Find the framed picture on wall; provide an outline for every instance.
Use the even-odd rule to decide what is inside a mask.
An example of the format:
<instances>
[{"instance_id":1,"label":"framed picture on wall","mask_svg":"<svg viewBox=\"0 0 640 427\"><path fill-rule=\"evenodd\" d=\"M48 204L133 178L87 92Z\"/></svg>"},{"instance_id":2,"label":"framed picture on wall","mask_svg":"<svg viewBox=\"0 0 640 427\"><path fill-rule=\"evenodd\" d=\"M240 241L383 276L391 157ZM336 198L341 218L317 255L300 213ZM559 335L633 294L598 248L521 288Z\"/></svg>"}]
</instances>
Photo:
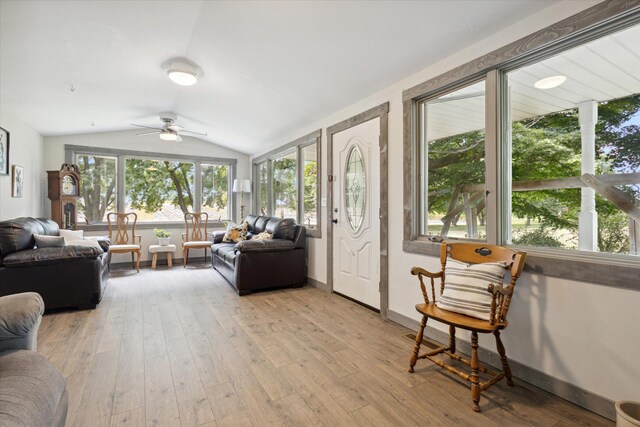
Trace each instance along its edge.
<instances>
[{"instance_id":1,"label":"framed picture on wall","mask_svg":"<svg viewBox=\"0 0 640 427\"><path fill-rule=\"evenodd\" d=\"M0 127L0 175L9 175L9 137L10 135L8 131Z\"/></svg>"},{"instance_id":2,"label":"framed picture on wall","mask_svg":"<svg viewBox=\"0 0 640 427\"><path fill-rule=\"evenodd\" d=\"M22 166L14 165L12 167L12 197L23 197L24 181L24 169Z\"/></svg>"}]
</instances>

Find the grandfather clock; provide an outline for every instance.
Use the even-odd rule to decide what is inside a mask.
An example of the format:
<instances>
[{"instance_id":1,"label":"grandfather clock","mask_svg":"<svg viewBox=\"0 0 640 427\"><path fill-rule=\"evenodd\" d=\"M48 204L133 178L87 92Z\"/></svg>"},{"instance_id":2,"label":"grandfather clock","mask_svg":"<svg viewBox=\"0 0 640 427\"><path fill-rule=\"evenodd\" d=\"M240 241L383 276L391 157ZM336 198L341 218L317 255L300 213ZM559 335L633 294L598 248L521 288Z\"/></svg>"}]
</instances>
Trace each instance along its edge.
<instances>
[{"instance_id":1,"label":"grandfather clock","mask_svg":"<svg viewBox=\"0 0 640 427\"><path fill-rule=\"evenodd\" d=\"M77 199L80 198L80 176L78 166L74 164L64 163L59 171L47 171L48 175L48 196L51 201L51 218L63 229L75 229L77 224Z\"/></svg>"}]
</instances>

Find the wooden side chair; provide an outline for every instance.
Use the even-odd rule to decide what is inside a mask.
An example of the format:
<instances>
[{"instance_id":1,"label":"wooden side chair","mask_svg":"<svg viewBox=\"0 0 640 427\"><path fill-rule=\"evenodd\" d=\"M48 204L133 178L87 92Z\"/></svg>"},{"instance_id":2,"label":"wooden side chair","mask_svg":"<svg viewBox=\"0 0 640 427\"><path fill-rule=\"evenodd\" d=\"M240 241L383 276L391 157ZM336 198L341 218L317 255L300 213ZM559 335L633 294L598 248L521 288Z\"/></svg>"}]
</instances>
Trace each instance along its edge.
<instances>
[{"instance_id":1,"label":"wooden side chair","mask_svg":"<svg viewBox=\"0 0 640 427\"><path fill-rule=\"evenodd\" d=\"M479 413L480 393L505 377L509 386L513 385L512 375L503 343L500 338L500 331L507 327L507 315L516 283L523 269L526 253L498 246L475 243L450 243L442 242L440 250L441 269L437 274L418 267L411 268L411 275L418 275L424 302L416 305L416 310L423 315L411 357L408 371L412 373L418 359L427 359L450 372L455 373L471 383L472 409ZM495 336L497 350L501 358L502 372L496 372L480 366L478 355L478 333L491 333ZM424 331L428 318L449 325L449 344L419 355L424 336ZM456 353L456 327L471 331L471 360L464 358ZM443 354L470 367L470 373L456 369L435 356ZM510 284L504 286L503 280L505 271L511 272ZM429 277L431 286L431 301L423 279ZM440 287L437 299L434 279L440 279ZM480 371L491 378L482 383L479 376Z\"/></svg>"},{"instance_id":2,"label":"wooden side chair","mask_svg":"<svg viewBox=\"0 0 640 427\"><path fill-rule=\"evenodd\" d=\"M187 212L184 217L185 218L186 232L182 233L184 266L185 268L188 262L189 252L192 249L204 249L205 261L207 256L207 250L211 248L212 242L213 241L207 240L207 236L208 214L205 212Z\"/></svg>"},{"instance_id":3,"label":"wooden side chair","mask_svg":"<svg viewBox=\"0 0 640 427\"><path fill-rule=\"evenodd\" d=\"M107 213L108 230L112 245L108 246L111 253L131 253L132 267L139 272L139 268L141 252L141 236L135 234L135 230L137 219L137 213L112 213ZM134 254L137 254L137 261L134 263Z\"/></svg>"}]
</instances>

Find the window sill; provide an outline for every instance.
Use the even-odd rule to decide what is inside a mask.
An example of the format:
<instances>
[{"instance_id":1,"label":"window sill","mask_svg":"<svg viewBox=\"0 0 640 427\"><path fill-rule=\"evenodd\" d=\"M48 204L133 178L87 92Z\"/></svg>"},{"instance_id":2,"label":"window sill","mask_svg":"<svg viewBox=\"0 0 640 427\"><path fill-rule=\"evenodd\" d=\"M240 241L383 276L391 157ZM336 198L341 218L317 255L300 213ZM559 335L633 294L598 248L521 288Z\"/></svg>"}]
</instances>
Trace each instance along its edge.
<instances>
[{"instance_id":1,"label":"window sill","mask_svg":"<svg viewBox=\"0 0 640 427\"><path fill-rule=\"evenodd\" d=\"M522 250L527 252L525 271L530 273L562 278L569 280L593 283L614 287L640 291L640 284L637 279L640 275L640 257L625 255L617 255L602 253L594 253L575 251L568 251L555 249L531 248L508 246L514 249ZM404 240L403 245L403 252L434 256L440 256L440 243L436 243L425 240L414 240L410 241Z\"/></svg>"}]
</instances>

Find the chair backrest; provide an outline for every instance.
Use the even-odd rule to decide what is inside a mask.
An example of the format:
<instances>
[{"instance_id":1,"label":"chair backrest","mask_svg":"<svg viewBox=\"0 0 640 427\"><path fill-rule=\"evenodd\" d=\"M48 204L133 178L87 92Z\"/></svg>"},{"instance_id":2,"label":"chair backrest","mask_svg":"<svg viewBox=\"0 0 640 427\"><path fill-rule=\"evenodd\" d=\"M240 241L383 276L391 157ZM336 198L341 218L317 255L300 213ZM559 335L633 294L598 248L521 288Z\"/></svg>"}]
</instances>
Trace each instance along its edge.
<instances>
[{"instance_id":1,"label":"chair backrest","mask_svg":"<svg viewBox=\"0 0 640 427\"><path fill-rule=\"evenodd\" d=\"M128 213L114 213L112 212L107 214L108 230L112 244L118 245L125 244L135 244L135 230L137 219L137 214L132 212ZM115 231L113 227L115 222Z\"/></svg>"},{"instance_id":2,"label":"chair backrest","mask_svg":"<svg viewBox=\"0 0 640 427\"><path fill-rule=\"evenodd\" d=\"M189 212L185 214L186 235L185 233L187 243L188 241L203 241L208 240L207 234L208 214L205 212Z\"/></svg>"},{"instance_id":3,"label":"chair backrest","mask_svg":"<svg viewBox=\"0 0 640 427\"><path fill-rule=\"evenodd\" d=\"M526 252L514 250L500 246L480 243L453 243L441 242L440 258L443 274L441 278L441 292L443 291L446 274L446 263L448 258L467 263L476 264L492 262L505 262L505 270L510 271L511 275L510 283L501 294L498 304L497 311L497 321L505 321L510 304L512 294L518 279L524 267L526 255Z\"/></svg>"}]
</instances>

